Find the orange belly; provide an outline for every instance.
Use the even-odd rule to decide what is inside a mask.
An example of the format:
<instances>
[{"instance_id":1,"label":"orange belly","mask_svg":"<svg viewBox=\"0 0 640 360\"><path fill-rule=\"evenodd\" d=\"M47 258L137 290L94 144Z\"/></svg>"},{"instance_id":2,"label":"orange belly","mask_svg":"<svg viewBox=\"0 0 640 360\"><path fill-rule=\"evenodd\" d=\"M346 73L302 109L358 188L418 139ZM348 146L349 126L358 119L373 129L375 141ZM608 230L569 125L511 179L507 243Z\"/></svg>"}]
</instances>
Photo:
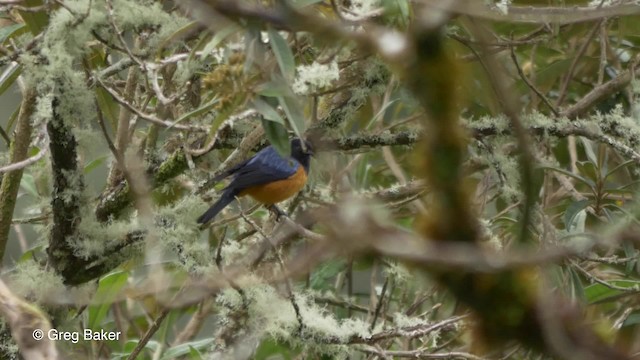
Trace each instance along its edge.
<instances>
[{"instance_id":1,"label":"orange belly","mask_svg":"<svg viewBox=\"0 0 640 360\"><path fill-rule=\"evenodd\" d=\"M266 205L271 205L285 200L291 197L300 191L304 186L307 180L307 175L302 166L299 167L295 174L286 179L275 181L270 183L249 188L240 192L240 196L248 195L252 197L256 200Z\"/></svg>"}]
</instances>

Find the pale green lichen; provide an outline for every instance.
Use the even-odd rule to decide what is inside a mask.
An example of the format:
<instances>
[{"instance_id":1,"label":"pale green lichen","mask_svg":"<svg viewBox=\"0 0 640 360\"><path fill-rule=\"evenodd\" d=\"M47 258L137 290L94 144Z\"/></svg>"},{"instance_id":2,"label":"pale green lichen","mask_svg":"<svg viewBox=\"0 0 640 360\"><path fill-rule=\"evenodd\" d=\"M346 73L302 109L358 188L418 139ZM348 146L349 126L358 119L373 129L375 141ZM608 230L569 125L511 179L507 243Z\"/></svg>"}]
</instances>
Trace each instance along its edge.
<instances>
[{"instance_id":1,"label":"pale green lichen","mask_svg":"<svg viewBox=\"0 0 640 360\"><path fill-rule=\"evenodd\" d=\"M142 230L136 221L127 221L123 220L113 221L106 223L99 222L91 216L87 216L82 218L78 228L77 234L70 243L73 248L75 256L86 260L92 258L98 257L104 253L105 249L125 241L127 235Z\"/></svg>"},{"instance_id":2,"label":"pale green lichen","mask_svg":"<svg viewBox=\"0 0 640 360\"><path fill-rule=\"evenodd\" d=\"M246 302L242 302L242 297L234 290L225 290L217 300L222 307L223 314L232 311L239 311L246 303L248 314L246 333L253 336L268 336L278 341L289 343L293 346L311 351L320 351L325 354L339 355L344 353L344 348L338 345L325 345L328 343L344 343L351 338L367 338L371 336L368 322L358 319L337 320L332 314L315 304L305 292L296 291L294 295L295 301L299 309L303 324L302 329L291 301L284 293L267 284L260 284L260 278L250 278L236 279L244 290ZM242 286L246 283L251 285Z\"/></svg>"},{"instance_id":3,"label":"pale green lichen","mask_svg":"<svg viewBox=\"0 0 640 360\"><path fill-rule=\"evenodd\" d=\"M173 76L173 81L180 85L184 84L192 78L195 74L203 69L203 65L197 58L189 60L177 62L176 70Z\"/></svg>"},{"instance_id":4,"label":"pale green lichen","mask_svg":"<svg viewBox=\"0 0 640 360\"><path fill-rule=\"evenodd\" d=\"M52 15L48 28L44 35L40 52L47 60L44 64L37 58L27 54L22 57L26 75L38 85L38 93L50 98L52 94L57 97L59 102L57 108L60 117L75 124L90 122L95 119L95 106L93 97L86 84L86 77L79 63L85 55L92 51L92 47L88 46L89 42L94 40L93 31L98 32L112 42L117 44L118 40L111 32L105 33L104 29L111 29L110 21L105 1L71 0L65 2L65 8L61 8ZM147 51L153 51L160 41L176 31L188 21L178 16L166 13L158 3L149 1L114 0L113 4L115 21L120 29L124 31L146 28L156 30L150 33L146 47ZM40 117L44 114L39 109Z\"/></svg>"},{"instance_id":5,"label":"pale green lichen","mask_svg":"<svg viewBox=\"0 0 640 360\"><path fill-rule=\"evenodd\" d=\"M9 163L9 152L4 152L0 153L0 166L3 166Z\"/></svg>"},{"instance_id":6,"label":"pale green lichen","mask_svg":"<svg viewBox=\"0 0 640 360\"><path fill-rule=\"evenodd\" d=\"M180 263L186 271L199 274L207 273L211 271L213 258L212 251L209 247L208 243L200 240L201 236L201 230L195 220L200 214L206 210L206 206L199 197L193 196L186 196L174 204L164 207L158 209L156 217L157 230L162 244L169 251L177 254L179 259Z\"/></svg>"},{"instance_id":7,"label":"pale green lichen","mask_svg":"<svg viewBox=\"0 0 640 360\"><path fill-rule=\"evenodd\" d=\"M296 68L297 75L292 86L295 93L302 94L306 94L327 88L335 81L339 80L340 75L337 61L333 61L327 64L323 64L315 62L309 65L301 65Z\"/></svg>"},{"instance_id":8,"label":"pale green lichen","mask_svg":"<svg viewBox=\"0 0 640 360\"><path fill-rule=\"evenodd\" d=\"M35 127L48 122L51 118L53 113L52 100L53 102L53 94L49 93L39 97L36 102L35 110L32 116L31 115L31 120Z\"/></svg>"},{"instance_id":9,"label":"pale green lichen","mask_svg":"<svg viewBox=\"0 0 640 360\"><path fill-rule=\"evenodd\" d=\"M357 20L363 20L368 18L376 14L379 9L381 5L379 0L353 0L349 2L349 6L343 12L343 16L347 19L356 21Z\"/></svg>"},{"instance_id":10,"label":"pale green lichen","mask_svg":"<svg viewBox=\"0 0 640 360\"><path fill-rule=\"evenodd\" d=\"M393 322L394 326L401 329L402 328L428 327L433 324L414 316L407 316L406 314L399 312L393 314ZM437 348L441 336L440 329L427 333L422 339L426 344L427 347L433 348Z\"/></svg>"},{"instance_id":11,"label":"pale green lichen","mask_svg":"<svg viewBox=\"0 0 640 360\"><path fill-rule=\"evenodd\" d=\"M85 159L89 158L89 154L97 154L102 155L104 151L107 147L107 143L102 133L95 130L88 124L82 124L81 126L72 128L78 145L77 149L81 159Z\"/></svg>"},{"instance_id":12,"label":"pale green lichen","mask_svg":"<svg viewBox=\"0 0 640 360\"><path fill-rule=\"evenodd\" d=\"M6 322L4 318L0 318L0 358L8 360L16 360L21 359L19 352L19 347L13 339L11 334L11 330Z\"/></svg>"},{"instance_id":13,"label":"pale green lichen","mask_svg":"<svg viewBox=\"0 0 640 360\"><path fill-rule=\"evenodd\" d=\"M66 203L73 203L80 200L81 203L86 203L86 198L83 189L84 188L83 183L82 173L81 172L62 169L60 176L64 177L65 181L67 185L63 191L57 193L58 198L59 198Z\"/></svg>"},{"instance_id":14,"label":"pale green lichen","mask_svg":"<svg viewBox=\"0 0 640 360\"><path fill-rule=\"evenodd\" d=\"M385 274L390 277L391 277L396 281L396 285L406 285L411 282L415 281L415 274L404 264L400 262L389 261L387 265L384 269Z\"/></svg>"},{"instance_id":15,"label":"pale green lichen","mask_svg":"<svg viewBox=\"0 0 640 360\"><path fill-rule=\"evenodd\" d=\"M95 283L89 283L73 287L64 286L62 277L32 261L22 261L17 264L7 276L7 283L14 293L30 302L45 308L57 308L71 304L88 304L91 300L95 292Z\"/></svg>"}]
</instances>

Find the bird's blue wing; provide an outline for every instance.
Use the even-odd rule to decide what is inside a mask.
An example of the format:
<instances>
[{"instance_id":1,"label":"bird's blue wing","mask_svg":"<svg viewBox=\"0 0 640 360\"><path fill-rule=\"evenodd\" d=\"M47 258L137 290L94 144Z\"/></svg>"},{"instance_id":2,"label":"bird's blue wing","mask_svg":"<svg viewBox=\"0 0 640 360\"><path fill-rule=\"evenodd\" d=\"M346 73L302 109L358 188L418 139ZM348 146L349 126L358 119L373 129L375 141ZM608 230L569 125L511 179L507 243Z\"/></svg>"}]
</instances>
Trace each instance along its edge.
<instances>
[{"instance_id":1,"label":"bird's blue wing","mask_svg":"<svg viewBox=\"0 0 640 360\"><path fill-rule=\"evenodd\" d=\"M211 181L214 182L218 182L227 177L235 174L241 169L255 158L260 156L265 153L269 153L274 149L270 146L267 146L259 151L252 157L236 165L222 173L221 173L214 177Z\"/></svg>"},{"instance_id":2,"label":"bird's blue wing","mask_svg":"<svg viewBox=\"0 0 640 360\"><path fill-rule=\"evenodd\" d=\"M286 159L281 157L273 147L269 146L259 152L252 158L234 172L234 178L227 188L240 191L250 187L266 184L271 182L288 178L296 173L300 164L295 160L290 158Z\"/></svg>"}]
</instances>

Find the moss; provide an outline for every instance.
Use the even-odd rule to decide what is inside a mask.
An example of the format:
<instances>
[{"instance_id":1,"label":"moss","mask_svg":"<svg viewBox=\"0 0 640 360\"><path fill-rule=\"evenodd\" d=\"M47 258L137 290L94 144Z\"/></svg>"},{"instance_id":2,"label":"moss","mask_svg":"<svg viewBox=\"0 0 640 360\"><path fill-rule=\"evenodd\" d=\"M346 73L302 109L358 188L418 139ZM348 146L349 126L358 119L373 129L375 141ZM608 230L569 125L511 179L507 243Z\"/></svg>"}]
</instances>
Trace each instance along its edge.
<instances>
[{"instance_id":1,"label":"moss","mask_svg":"<svg viewBox=\"0 0 640 360\"><path fill-rule=\"evenodd\" d=\"M166 247L168 251L177 253L181 265L186 271L197 274L202 274L211 272L214 266L213 261L212 251L206 242L200 241L201 235L201 230L195 220L200 214L206 210L207 206L199 197L193 196L188 196L172 205L159 209L155 219L160 225L158 230L161 242Z\"/></svg>"},{"instance_id":2,"label":"moss","mask_svg":"<svg viewBox=\"0 0 640 360\"><path fill-rule=\"evenodd\" d=\"M0 318L0 358L7 360L16 360L21 359L18 346L13 339L11 334L11 330L8 325L3 318Z\"/></svg>"},{"instance_id":3,"label":"moss","mask_svg":"<svg viewBox=\"0 0 640 360\"><path fill-rule=\"evenodd\" d=\"M78 227L78 232L76 236L69 240L75 256L85 260L93 259L94 260L104 254L105 250L111 247L115 244L121 243L128 235L137 231L141 230L135 219L131 221L123 220L110 222L106 224L96 221L94 218L90 217L83 217Z\"/></svg>"},{"instance_id":4,"label":"moss","mask_svg":"<svg viewBox=\"0 0 640 360\"><path fill-rule=\"evenodd\" d=\"M10 275L9 280L12 289L16 294L36 303L41 304L46 302L51 299L57 299L51 294L59 294L59 290L64 288L61 277L52 272L45 269L36 263L29 261L19 263L15 268Z\"/></svg>"},{"instance_id":5,"label":"moss","mask_svg":"<svg viewBox=\"0 0 640 360\"><path fill-rule=\"evenodd\" d=\"M43 95L43 106L39 108L40 117L45 119L49 116L46 107L51 94L60 93L58 110L62 118L76 125L92 123L95 118L94 99L86 84L86 76L79 64L83 56L93 50L86 44L94 39L93 32L98 32L112 42L117 43L117 38L111 34L104 34L104 29L111 29L105 1L71 0L64 3L73 13L64 8L60 8L51 16L49 26L44 35L40 52L42 58L24 55L22 59L28 79L38 84L38 93ZM143 29L154 29L149 34L146 50L150 52L165 38L187 23L186 19L173 14L167 14L157 2L117 0L113 2L116 22L119 28L124 31L139 31Z\"/></svg>"}]
</instances>

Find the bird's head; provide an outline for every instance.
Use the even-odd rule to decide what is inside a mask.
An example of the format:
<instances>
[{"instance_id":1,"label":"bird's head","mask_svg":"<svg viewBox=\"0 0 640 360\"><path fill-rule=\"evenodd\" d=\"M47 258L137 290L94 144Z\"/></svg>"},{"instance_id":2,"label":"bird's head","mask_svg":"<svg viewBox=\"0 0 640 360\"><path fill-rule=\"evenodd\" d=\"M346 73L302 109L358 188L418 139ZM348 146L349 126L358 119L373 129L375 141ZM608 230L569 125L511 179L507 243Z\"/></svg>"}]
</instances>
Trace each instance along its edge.
<instances>
[{"instance_id":1,"label":"bird's head","mask_svg":"<svg viewBox=\"0 0 640 360\"><path fill-rule=\"evenodd\" d=\"M291 156L295 159L301 164L302 164L306 171L308 172L309 169L310 157L314 155L313 148L312 144L306 140L302 140L298 138L291 139Z\"/></svg>"}]
</instances>

